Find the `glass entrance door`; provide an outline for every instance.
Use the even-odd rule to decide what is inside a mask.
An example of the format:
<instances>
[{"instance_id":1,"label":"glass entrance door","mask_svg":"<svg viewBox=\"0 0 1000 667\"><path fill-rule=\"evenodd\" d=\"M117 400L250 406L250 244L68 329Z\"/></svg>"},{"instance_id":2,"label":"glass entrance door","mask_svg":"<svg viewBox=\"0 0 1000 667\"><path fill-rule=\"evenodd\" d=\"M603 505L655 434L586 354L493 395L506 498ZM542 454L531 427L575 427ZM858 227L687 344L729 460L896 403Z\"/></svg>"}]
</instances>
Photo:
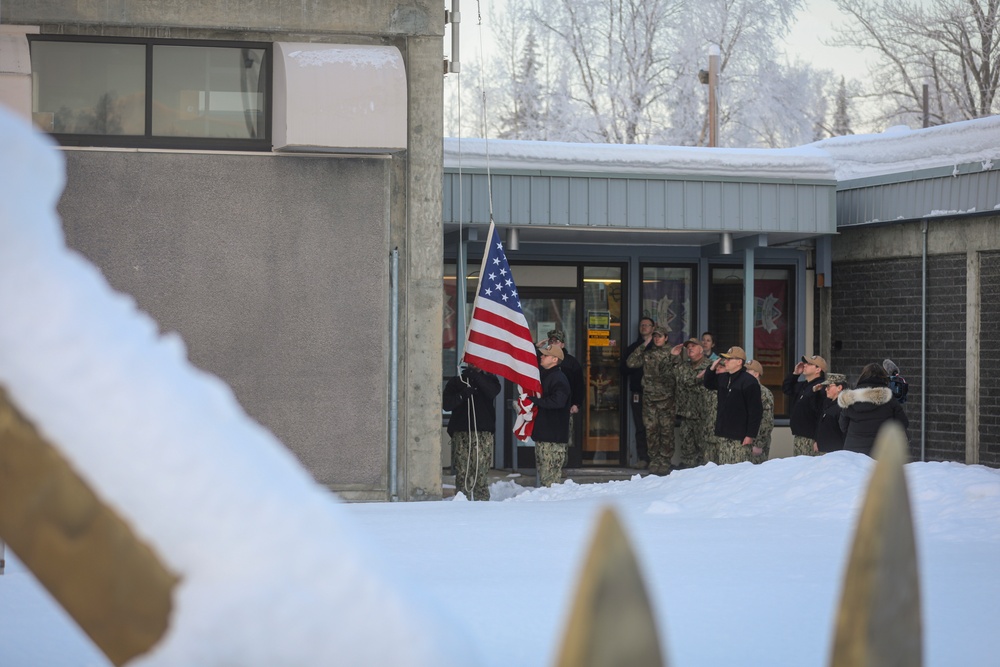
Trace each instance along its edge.
<instances>
[{"instance_id":1,"label":"glass entrance door","mask_svg":"<svg viewBox=\"0 0 1000 667\"><path fill-rule=\"evenodd\" d=\"M623 437L621 374L620 369L622 349L622 269L618 267L584 267L583 283L584 293L584 307L583 320L586 349L584 372L587 385L587 398L583 416L584 436L581 452L583 466L617 466L627 463L627 439Z\"/></svg>"},{"instance_id":2,"label":"glass entrance door","mask_svg":"<svg viewBox=\"0 0 1000 667\"><path fill-rule=\"evenodd\" d=\"M563 330L566 336L566 350L572 354L583 364L579 351L577 328L578 298L574 290L543 290L523 287L519 289L521 307L534 341L538 342L548 337L548 332L554 329ZM516 453L517 469L535 468L534 449L530 447L519 447ZM579 446L570 446L568 466L578 465L574 460L574 451L579 460ZM574 430L574 441L579 442L581 429L578 425ZM512 421L512 410L507 410L507 420ZM579 417L574 417L574 425L579 424ZM511 383L507 383L509 392L513 392ZM513 460L506 456L505 460ZM508 398L514 398L512 393Z\"/></svg>"}]
</instances>

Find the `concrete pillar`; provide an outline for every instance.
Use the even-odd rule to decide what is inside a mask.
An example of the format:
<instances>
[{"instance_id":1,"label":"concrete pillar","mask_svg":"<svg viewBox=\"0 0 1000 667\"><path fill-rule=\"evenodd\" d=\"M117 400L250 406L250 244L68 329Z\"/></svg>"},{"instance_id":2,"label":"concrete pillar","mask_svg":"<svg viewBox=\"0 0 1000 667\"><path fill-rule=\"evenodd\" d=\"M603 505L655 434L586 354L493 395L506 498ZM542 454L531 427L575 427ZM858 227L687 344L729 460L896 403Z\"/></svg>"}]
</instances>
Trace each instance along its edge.
<instances>
[{"instance_id":1,"label":"concrete pillar","mask_svg":"<svg viewBox=\"0 0 1000 667\"><path fill-rule=\"evenodd\" d=\"M401 397L406 396L401 410L400 434L402 498L412 500L441 498L441 420L443 251L442 206L443 158L441 101L443 94L440 37L417 37L407 40L407 58L409 113L409 144L405 177L407 218L400 248L403 260L405 299L401 306Z\"/></svg>"},{"instance_id":2,"label":"concrete pillar","mask_svg":"<svg viewBox=\"0 0 1000 667\"><path fill-rule=\"evenodd\" d=\"M32 118L32 88L30 55L27 34L38 34L38 26L0 25L0 103L30 122Z\"/></svg>"},{"instance_id":3,"label":"concrete pillar","mask_svg":"<svg viewBox=\"0 0 1000 667\"><path fill-rule=\"evenodd\" d=\"M966 356L968 372L967 376L965 409L966 425L966 453L965 460L967 464L978 464L980 447L979 406L981 379L980 336L981 283L980 274L981 269L980 252L974 248L967 250L966 298Z\"/></svg>"}]
</instances>

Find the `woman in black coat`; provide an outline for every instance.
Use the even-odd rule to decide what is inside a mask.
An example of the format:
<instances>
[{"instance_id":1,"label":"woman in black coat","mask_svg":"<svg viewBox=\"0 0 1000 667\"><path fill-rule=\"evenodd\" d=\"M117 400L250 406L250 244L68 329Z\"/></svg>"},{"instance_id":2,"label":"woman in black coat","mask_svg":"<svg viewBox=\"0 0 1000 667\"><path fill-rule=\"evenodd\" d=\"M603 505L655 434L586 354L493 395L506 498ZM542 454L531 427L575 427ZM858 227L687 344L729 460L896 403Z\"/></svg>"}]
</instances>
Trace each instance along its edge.
<instances>
[{"instance_id":1,"label":"woman in black coat","mask_svg":"<svg viewBox=\"0 0 1000 667\"><path fill-rule=\"evenodd\" d=\"M864 367L855 390L844 390L837 399L842 410L839 421L845 436L844 449L870 455L878 431L885 422L893 420L901 424L905 430L908 426L908 419L900 404L894 399L891 391L888 387L889 377L880 364L871 363Z\"/></svg>"}]
</instances>

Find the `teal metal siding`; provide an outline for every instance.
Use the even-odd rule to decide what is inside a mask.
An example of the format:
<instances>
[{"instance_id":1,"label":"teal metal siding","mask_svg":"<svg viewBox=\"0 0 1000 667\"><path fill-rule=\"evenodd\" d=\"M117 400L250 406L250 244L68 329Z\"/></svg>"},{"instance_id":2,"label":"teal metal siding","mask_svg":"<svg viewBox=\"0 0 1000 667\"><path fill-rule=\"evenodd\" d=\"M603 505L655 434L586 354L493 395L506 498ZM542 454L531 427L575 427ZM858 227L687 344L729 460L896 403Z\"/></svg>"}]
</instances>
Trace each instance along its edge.
<instances>
[{"instance_id":1,"label":"teal metal siding","mask_svg":"<svg viewBox=\"0 0 1000 667\"><path fill-rule=\"evenodd\" d=\"M835 184L738 182L715 180L674 180L642 178L610 178L585 175L492 174L493 218L500 225L539 226L568 226L586 228L655 229L670 230L835 233L834 209ZM488 189L485 173L462 173L461 213L459 217L459 174L446 171L444 178L443 216L445 223L485 223L489 221Z\"/></svg>"}]
</instances>

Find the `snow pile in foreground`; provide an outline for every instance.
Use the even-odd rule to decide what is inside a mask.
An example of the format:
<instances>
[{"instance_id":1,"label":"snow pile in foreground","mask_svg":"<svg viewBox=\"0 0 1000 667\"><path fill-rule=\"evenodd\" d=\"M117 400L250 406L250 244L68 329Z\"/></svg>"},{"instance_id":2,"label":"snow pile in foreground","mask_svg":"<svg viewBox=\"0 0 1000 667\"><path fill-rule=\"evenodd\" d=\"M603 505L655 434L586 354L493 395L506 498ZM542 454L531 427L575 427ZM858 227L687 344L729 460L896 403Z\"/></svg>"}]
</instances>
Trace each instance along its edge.
<instances>
[{"instance_id":1,"label":"snow pile in foreground","mask_svg":"<svg viewBox=\"0 0 1000 667\"><path fill-rule=\"evenodd\" d=\"M0 380L22 412L40 428L90 486L154 549L165 566L179 576L169 630L151 652L133 662L142 665L313 665L322 664L467 665L476 662L439 614L428 610L412 587L386 573L343 505L315 482L286 448L244 414L227 385L189 365L179 336L159 334L156 323L136 309L132 299L111 291L99 270L65 247L55 207L64 180L59 156L43 138L18 119L0 109L0 278Z\"/></svg>"}]
</instances>

